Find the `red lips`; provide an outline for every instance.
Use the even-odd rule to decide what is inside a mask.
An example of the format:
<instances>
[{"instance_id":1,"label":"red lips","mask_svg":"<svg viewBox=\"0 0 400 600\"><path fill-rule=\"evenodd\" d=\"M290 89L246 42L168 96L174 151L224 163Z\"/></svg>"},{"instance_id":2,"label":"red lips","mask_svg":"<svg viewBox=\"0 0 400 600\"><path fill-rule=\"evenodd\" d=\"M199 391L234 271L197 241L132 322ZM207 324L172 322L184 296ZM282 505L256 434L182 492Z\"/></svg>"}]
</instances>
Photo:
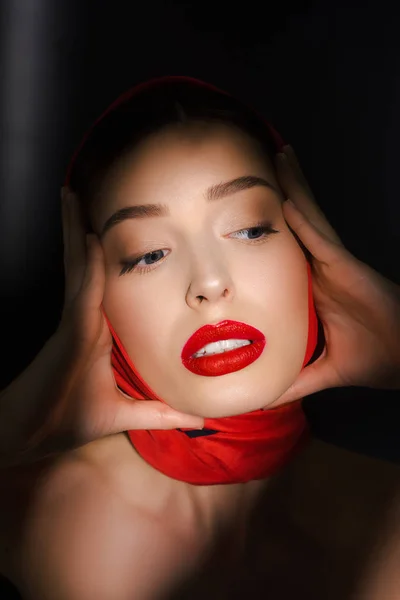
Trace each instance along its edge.
<instances>
[{"instance_id":1,"label":"red lips","mask_svg":"<svg viewBox=\"0 0 400 600\"><path fill-rule=\"evenodd\" d=\"M207 325L202 327L193 334L186 343L181 354L181 359L184 366L193 373L204 376L220 376L240 370L252 363L261 355L264 349L266 342L265 336L258 330L246 324L239 322L226 320L214 325ZM241 339L250 340L251 344L218 354L193 358L193 355L206 345L211 343L230 339Z\"/></svg>"}]
</instances>

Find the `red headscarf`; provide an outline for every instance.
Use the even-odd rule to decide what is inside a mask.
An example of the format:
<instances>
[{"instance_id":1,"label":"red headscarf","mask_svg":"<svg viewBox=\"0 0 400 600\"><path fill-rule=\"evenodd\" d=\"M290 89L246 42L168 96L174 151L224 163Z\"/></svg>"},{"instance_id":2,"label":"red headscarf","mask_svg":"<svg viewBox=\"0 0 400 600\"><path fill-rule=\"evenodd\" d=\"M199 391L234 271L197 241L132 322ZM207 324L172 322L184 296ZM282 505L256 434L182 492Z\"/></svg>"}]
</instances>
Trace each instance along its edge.
<instances>
[{"instance_id":1,"label":"red headscarf","mask_svg":"<svg viewBox=\"0 0 400 600\"><path fill-rule=\"evenodd\" d=\"M201 430L131 430L127 432L134 447L141 456L156 469L172 478L198 485L241 483L269 477L276 472L301 450L309 437L309 430L300 400L268 410L257 410L242 415L215 419L205 419L205 428ZM152 391L137 371L103 310L107 322L113 338L113 344L111 360L116 383L123 392L135 399L163 400ZM183 81L228 95L214 86L192 78L175 76L155 79L138 85L122 95L113 102L88 131L69 164L65 183L68 187L75 159L96 125L110 112L134 96L164 83ZM315 350L317 342L318 323L313 300L310 266L307 262L308 276L308 337L303 368L309 363ZM267 125L275 141L277 152L282 150L284 142L275 129L253 110L260 120L260 127Z\"/></svg>"}]
</instances>

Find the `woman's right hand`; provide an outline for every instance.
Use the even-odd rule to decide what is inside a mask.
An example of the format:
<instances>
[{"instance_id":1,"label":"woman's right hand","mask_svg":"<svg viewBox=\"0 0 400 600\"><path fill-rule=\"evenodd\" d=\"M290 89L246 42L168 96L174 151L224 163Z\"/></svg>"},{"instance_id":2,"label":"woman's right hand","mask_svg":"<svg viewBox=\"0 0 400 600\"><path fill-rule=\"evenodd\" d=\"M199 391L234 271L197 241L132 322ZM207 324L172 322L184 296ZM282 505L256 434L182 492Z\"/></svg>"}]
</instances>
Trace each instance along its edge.
<instances>
[{"instance_id":1,"label":"woman's right hand","mask_svg":"<svg viewBox=\"0 0 400 600\"><path fill-rule=\"evenodd\" d=\"M77 198L63 188L62 195L62 207L65 279L65 295L63 312L59 327L32 363L1 395L0 410L10 424L9 447L16 450L12 461L28 462L76 448L102 437L132 429L148 429L203 428L204 420L200 417L181 413L158 401L135 400L123 394L116 386L111 363L112 337L101 309L105 283L104 257L101 245L96 235L91 234L86 237L88 244L86 248L84 227Z\"/></svg>"}]
</instances>

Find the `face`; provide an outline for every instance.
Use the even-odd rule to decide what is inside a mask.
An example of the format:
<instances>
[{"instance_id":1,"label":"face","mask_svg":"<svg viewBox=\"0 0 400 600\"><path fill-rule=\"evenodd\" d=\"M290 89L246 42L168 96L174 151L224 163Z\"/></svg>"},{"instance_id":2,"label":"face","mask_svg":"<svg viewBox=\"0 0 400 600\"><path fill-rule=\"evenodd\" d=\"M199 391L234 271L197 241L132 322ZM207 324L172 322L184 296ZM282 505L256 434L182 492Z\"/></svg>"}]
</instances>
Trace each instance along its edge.
<instances>
[{"instance_id":1,"label":"face","mask_svg":"<svg viewBox=\"0 0 400 600\"><path fill-rule=\"evenodd\" d=\"M292 383L302 368L308 336L308 281L305 257L283 218L281 207L283 195L278 185L272 165L252 139L238 129L224 125L202 126L198 124L189 131L172 126L148 138L114 166L103 186L93 219L95 230L101 234L105 224L109 224L101 238L106 264L106 283L103 308L140 375L157 396L177 410L210 418L238 415L272 404ZM245 347L223 353L221 344L208 347L207 352L216 352L208 363L202 358L204 369L196 369L196 359L182 360L182 352L189 338L203 326L219 324L230 320L244 325L228 325L223 337L231 339L248 338ZM117 211L131 206L130 217L110 224L109 218ZM194 341L197 351L215 339L207 334ZM241 186L215 186L242 177ZM232 368L233 351L238 358Z\"/></svg>"}]
</instances>

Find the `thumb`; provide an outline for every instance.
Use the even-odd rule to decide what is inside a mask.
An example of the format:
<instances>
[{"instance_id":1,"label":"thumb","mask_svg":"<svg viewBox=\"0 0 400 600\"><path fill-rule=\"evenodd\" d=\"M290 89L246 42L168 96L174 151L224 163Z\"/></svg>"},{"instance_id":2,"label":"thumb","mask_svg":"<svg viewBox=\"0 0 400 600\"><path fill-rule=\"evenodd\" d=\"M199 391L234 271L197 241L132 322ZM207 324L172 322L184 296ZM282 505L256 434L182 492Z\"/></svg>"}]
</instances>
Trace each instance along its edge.
<instances>
[{"instance_id":1,"label":"thumb","mask_svg":"<svg viewBox=\"0 0 400 600\"><path fill-rule=\"evenodd\" d=\"M119 404L111 433L118 433L129 430L142 430L151 429L166 430L180 428L187 428L200 429L204 428L204 418L176 411L160 401L140 400L136 400L121 394L118 403Z\"/></svg>"},{"instance_id":2,"label":"thumb","mask_svg":"<svg viewBox=\"0 0 400 600\"><path fill-rule=\"evenodd\" d=\"M326 354L326 349L324 353L312 364L302 370L292 385L287 389L285 393L276 400L272 405L265 407L265 410L274 407L299 400L307 396L322 390L335 387L340 387L342 384L340 378L333 366L331 360Z\"/></svg>"},{"instance_id":3,"label":"thumb","mask_svg":"<svg viewBox=\"0 0 400 600\"><path fill-rule=\"evenodd\" d=\"M300 240L315 259L326 264L330 264L336 261L343 251L345 251L341 243L335 239L333 240L325 233L322 231L301 212L291 200L286 200L282 206L283 215L290 228L294 231Z\"/></svg>"}]
</instances>

